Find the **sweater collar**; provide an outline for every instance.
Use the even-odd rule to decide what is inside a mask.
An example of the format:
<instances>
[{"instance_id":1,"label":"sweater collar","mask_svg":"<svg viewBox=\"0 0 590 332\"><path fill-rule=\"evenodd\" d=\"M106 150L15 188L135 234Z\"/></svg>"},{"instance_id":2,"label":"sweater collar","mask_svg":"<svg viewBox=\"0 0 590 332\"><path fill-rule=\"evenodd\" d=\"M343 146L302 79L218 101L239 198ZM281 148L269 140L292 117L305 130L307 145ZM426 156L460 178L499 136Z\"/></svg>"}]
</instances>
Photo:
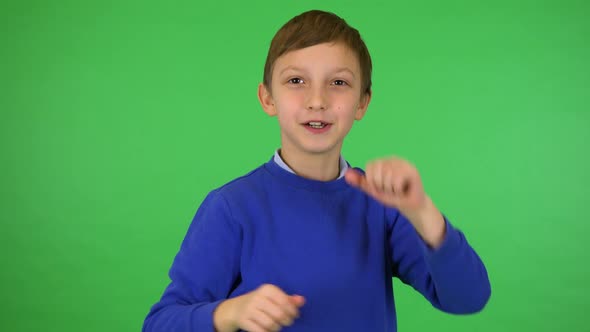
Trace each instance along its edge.
<instances>
[{"instance_id":1,"label":"sweater collar","mask_svg":"<svg viewBox=\"0 0 590 332\"><path fill-rule=\"evenodd\" d=\"M290 172L291 173L295 174L295 172L286 164L282 158L279 153L280 149L276 149L278 150L275 150L274 158L274 162L276 163L282 168ZM340 154L339 161L339 167L340 173L337 179L343 178L349 166L345 160Z\"/></svg>"},{"instance_id":2,"label":"sweater collar","mask_svg":"<svg viewBox=\"0 0 590 332\"><path fill-rule=\"evenodd\" d=\"M323 181L310 179L302 177L283 167L278 163L274 155L272 156L268 162L263 165L265 169L279 180L291 186L314 191L329 191L344 190L352 187L348 184L343 176L331 181ZM345 160L346 168L352 167Z\"/></svg>"}]
</instances>

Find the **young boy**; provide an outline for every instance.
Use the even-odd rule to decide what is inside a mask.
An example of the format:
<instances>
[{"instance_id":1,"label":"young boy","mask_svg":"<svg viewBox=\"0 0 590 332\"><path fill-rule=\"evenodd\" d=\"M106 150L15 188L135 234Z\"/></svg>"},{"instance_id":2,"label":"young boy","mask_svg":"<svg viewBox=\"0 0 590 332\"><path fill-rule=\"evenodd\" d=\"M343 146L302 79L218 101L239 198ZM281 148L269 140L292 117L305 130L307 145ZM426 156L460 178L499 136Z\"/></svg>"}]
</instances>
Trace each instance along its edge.
<instances>
[{"instance_id":1,"label":"young boy","mask_svg":"<svg viewBox=\"0 0 590 332\"><path fill-rule=\"evenodd\" d=\"M411 163L399 158L380 159L368 164L365 171L351 167L340 155L343 142L354 121L363 119L371 98L371 58L358 32L335 14L311 10L293 18L278 31L272 41L258 95L263 109L269 116L277 116L281 131L281 146L270 160L249 173L209 193L198 210L170 270L171 281L160 301L153 306L144 323L143 331L346 331L396 331L396 319L392 285L394 275L413 287L437 308L448 313L464 314L482 311L490 296L490 286L485 267L462 233L451 225L425 193L417 170Z\"/></svg>"}]
</instances>

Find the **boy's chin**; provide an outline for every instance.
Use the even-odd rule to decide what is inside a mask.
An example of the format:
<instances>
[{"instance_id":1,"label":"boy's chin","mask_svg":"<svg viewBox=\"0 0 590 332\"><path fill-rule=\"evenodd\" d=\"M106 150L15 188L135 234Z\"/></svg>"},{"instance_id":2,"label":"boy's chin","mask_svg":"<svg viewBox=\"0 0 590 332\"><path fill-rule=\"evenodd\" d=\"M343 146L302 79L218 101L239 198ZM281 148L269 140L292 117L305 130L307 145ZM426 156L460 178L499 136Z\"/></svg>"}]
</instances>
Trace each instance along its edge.
<instances>
[{"instance_id":1,"label":"boy's chin","mask_svg":"<svg viewBox=\"0 0 590 332\"><path fill-rule=\"evenodd\" d=\"M309 146L304 149L304 150L307 154L319 156L322 155L328 155L334 152L337 148L337 146L322 146L317 145L313 146Z\"/></svg>"},{"instance_id":2,"label":"boy's chin","mask_svg":"<svg viewBox=\"0 0 590 332\"><path fill-rule=\"evenodd\" d=\"M335 153L339 155L341 144L338 144L338 141L327 137L322 138L313 138L301 137L296 141L291 141L290 145L291 149L295 150L304 155L314 156L331 155Z\"/></svg>"}]
</instances>

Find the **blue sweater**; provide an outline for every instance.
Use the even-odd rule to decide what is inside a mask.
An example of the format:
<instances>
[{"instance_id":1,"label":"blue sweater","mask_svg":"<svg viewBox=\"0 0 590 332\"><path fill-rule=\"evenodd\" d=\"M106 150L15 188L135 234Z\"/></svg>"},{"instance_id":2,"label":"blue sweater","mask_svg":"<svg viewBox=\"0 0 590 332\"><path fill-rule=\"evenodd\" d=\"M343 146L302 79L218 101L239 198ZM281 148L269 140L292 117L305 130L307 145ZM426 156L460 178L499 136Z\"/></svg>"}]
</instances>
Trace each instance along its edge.
<instances>
[{"instance_id":1,"label":"blue sweater","mask_svg":"<svg viewBox=\"0 0 590 332\"><path fill-rule=\"evenodd\" d=\"M395 209L385 207L361 191L348 185L343 178L327 182L306 179L288 172L272 159L251 172L209 193L197 211L169 273L171 281L160 300L151 309L144 322L143 331L213 331L213 311L223 300L245 294L264 284L274 284L288 294L304 295L306 301L293 325L281 331L319 331L380 331L387 332L396 331L396 317L391 277L396 277L422 294L435 307L447 313L464 314L479 312L489 300L491 290L485 267L462 233L445 219L447 228L443 245L434 251L423 242L407 219Z\"/></svg>"}]
</instances>

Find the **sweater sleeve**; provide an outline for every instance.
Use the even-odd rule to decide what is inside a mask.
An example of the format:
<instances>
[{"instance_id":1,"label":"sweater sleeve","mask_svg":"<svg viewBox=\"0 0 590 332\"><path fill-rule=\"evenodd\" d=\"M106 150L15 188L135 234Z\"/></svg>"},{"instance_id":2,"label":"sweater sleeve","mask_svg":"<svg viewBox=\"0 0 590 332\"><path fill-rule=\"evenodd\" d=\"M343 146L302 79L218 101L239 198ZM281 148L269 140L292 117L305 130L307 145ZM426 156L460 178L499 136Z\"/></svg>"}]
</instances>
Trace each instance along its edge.
<instances>
[{"instance_id":1,"label":"sweater sleeve","mask_svg":"<svg viewBox=\"0 0 590 332\"><path fill-rule=\"evenodd\" d=\"M170 282L159 301L153 306L145 319L142 332L177 331L214 332L213 319L213 313L218 304L227 298L232 288L239 278L239 271L241 231L237 223L232 218L227 202L217 191L213 191L205 199L197 211L193 220L169 271Z\"/></svg>"},{"instance_id":2,"label":"sweater sleeve","mask_svg":"<svg viewBox=\"0 0 590 332\"><path fill-rule=\"evenodd\" d=\"M397 210L388 210L389 230L389 242L393 267L393 274L406 284L410 285L419 292L435 307L444 312L455 314L469 314L481 311L485 306L491 295L491 288L486 269L480 258L467 241L463 233L452 226L445 216L446 231L444 240L440 247L434 250L424 242L406 217Z\"/></svg>"}]
</instances>

